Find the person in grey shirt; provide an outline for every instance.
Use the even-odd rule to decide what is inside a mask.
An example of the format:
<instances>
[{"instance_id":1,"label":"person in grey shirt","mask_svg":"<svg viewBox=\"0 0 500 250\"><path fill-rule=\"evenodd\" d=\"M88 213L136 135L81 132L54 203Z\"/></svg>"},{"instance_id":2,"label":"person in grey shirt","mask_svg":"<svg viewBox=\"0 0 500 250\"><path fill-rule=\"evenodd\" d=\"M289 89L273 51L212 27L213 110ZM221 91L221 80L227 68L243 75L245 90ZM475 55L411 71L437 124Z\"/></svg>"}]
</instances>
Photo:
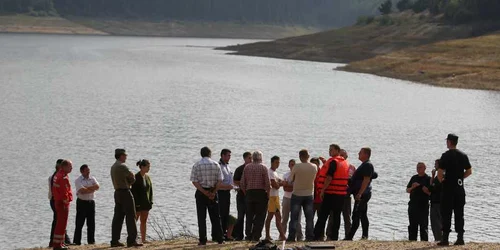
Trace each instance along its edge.
<instances>
[{"instance_id":1,"label":"person in grey shirt","mask_svg":"<svg viewBox=\"0 0 500 250\"><path fill-rule=\"evenodd\" d=\"M127 247L138 246L142 246L142 244L137 243L137 228L135 220L136 215L134 199L129 187L135 182L135 174L129 170L125 163L127 158L127 154L125 149L115 149L115 157L116 161L111 168L111 177L115 191L114 196L115 203L113 220L112 223L112 232L111 247L121 247L125 245L119 241L123 222L126 216L126 223L128 236L127 241Z\"/></svg>"}]
</instances>

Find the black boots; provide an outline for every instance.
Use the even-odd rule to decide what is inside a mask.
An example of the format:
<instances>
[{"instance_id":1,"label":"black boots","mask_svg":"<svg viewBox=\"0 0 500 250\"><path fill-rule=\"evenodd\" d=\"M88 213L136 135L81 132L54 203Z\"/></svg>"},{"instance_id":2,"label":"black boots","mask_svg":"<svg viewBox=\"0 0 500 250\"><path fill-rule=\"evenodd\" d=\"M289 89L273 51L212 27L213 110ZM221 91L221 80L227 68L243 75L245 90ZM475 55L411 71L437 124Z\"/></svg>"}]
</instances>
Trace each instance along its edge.
<instances>
[{"instance_id":1,"label":"black boots","mask_svg":"<svg viewBox=\"0 0 500 250\"><path fill-rule=\"evenodd\" d=\"M454 245L465 245L464 238L463 240L464 233L462 232L460 233L458 233L456 243L455 241Z\"/></svg>"},{"instance_id":2,"label":"black boots","mask_svg":"<svg viewBox=\"0 0 500 250\"><path fill-rule=\"evenodd\" d=\"M439 246L449 246L449 232L443 232L442 238L440 242L436 244Z\"/></svg>"}]
</instances>

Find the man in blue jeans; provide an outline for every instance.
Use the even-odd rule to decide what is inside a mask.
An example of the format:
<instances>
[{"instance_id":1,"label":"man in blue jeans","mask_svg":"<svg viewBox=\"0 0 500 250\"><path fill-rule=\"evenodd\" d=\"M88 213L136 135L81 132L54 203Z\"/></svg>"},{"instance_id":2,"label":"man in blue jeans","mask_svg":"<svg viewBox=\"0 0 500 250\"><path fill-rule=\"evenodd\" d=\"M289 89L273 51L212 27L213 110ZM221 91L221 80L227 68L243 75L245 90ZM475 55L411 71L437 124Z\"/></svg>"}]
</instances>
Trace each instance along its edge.
<instances>
[{"instance_id":1,"label":"man in blue jeans","mask_svg":"<svg viewBox=\"0 0 500 250\"><path fill-rule=\"evenodd\" d=\"M287 241L295 241L296 235L296 228L301 208L303 208L306 221L306 241L312 241L314 238L313 203L313 198L314 182L318 168L313 164L309 162L309 155L307 150L304 149L299 152L299 156L301 163L295 165L293 169L290 177L293 182L293 190L291 200L291 218L289 226L289 232Z\"/></svg>"}]
</instances>

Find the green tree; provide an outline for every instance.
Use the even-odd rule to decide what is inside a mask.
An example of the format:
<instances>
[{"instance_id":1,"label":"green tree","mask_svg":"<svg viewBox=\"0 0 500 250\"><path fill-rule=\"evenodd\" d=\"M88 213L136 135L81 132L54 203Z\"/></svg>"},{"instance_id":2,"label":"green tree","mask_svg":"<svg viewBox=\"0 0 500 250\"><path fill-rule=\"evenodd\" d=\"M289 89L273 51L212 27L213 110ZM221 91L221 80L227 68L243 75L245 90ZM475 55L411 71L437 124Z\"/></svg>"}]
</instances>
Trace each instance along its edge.
<instances>
[{"instance_id":1,"label":"green tree","mask_svg":"<svg viewBox=\"0 0 500 250\"><path fill-rule=\"evenodd\" d=\"M386 0L386 1L382 3L378 9L381 14L386 15L390 14L392 11L392 1L390 0Z\"/></svg>"},{"instance_id":2,"label":"green tree","mask_svg":"<svg viewBox=\"0 0 500 250\"><path fill-rule=\"evenodd\" d=\"M402 12L403 11L407 10L412 8L412 2L409 0L400 0L396 5L397 9Z\"/></svg>"}]
</instances>

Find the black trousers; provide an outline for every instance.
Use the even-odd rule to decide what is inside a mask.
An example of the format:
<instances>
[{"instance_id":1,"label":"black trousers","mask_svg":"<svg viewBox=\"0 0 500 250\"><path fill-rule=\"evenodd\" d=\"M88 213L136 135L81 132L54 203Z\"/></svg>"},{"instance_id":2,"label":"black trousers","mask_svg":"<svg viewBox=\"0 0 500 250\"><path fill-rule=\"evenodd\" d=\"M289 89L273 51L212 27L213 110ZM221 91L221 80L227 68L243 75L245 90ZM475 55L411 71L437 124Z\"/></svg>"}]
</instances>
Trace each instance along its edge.
<instances>
[{"instance_id":1,"label":"black trousers","mask_svg":"<svg viewBox=\"0 0 500 250\"><path fill-rule=\"evenodd\" d=\"M57 221L57 214L55 208L54 200L52 198L50 201L50 206L53 212L53 221L52 221L50 237L49 246L52 246L52 241ZM67 234L66 232L65 237L65 244L68 245L71 243L71 240Z\"/></svg>"},{"instance_id":2,"label":"black trousers","mask_svg":"<svg viewBox=\"0 0 500 250\"><path fill-rule=\"evenodd\" d=\"M462 234L465 232L464 227L464 207L466 202L464 193L447 193L443 192L440 205L441 206L442 226L443 235L448 235L451 231L451 221L452 213L454 213L455 225L455 230L458 234Z\"/></svg>"},{"instance_id":3,"label":"black trousers","mask_svg":"<svg viewBox=\"0 0 500 250\"><path fill-rule=\"evenodd\" d=\"M76 204L76 211L77 209L76 216L75 231L73 240L73 244L74 243L80 246L81 242L82 229L86 220L87 224L87 244L95 244L95 203L92 199L88 201L86 200L77 199Z\"/></svg>"},{"instance_id":4,"label":"black trousers","mask_svg":"<svg viewBox=\"0 0 500 250\"><path fill-rule=\"evenodd\" d=\"M442 222L440 207L440 203L431 203L430 216L430 218L431 226L435 241L441 241L442 237Z\"/></svg>"},{"instance_id":5,"label":"black trousers","mask_svg":"<svg viewBox=\"0 0 500 250\"><path fill-rule=\"evenodd\" d=\"M126 224L128 236L127 239L127 243L131 243L136 242L137 234L137 230L135 218L136 214L135 206L135 202L132 194L130 190L126 189L117 189L114 193L115 205L114 210L114 214L112 224L112 238L111 242L115 243L119 241L124 219L126 219Z\"/></svg>"},{"instance_id":6,"label":"black trousers","mask_svg":"<svg viewBox=\"0 0 500 250\"><path fill-rule=\"evenodd\" d=\"M409 224L408 228L409 238L410 241L416 241L419 229L420 229L420 237L421 241L428 241L428 231L429 209L429 204L427 200L426 202L422 202L409 204L408 210L409 220Z\"/></svg>"},{"instance_id":7,"label":"black trousers","mask_svg":"<svg viewBox=\"0 0 500 250\"><path fill-rule=\"evenodd\" d=\"M268 199L266 191L262 189L248 190L246 193L246 202L247 206L245 234L250 236L250 239L254 241L259 241L261 236L264 225L267 212L268 203Z\"/></svg>"},{"instance_id":8,"label":"black trousers","mask_svg":"<svg viewBox=\"0 0 500 250\"><path fill-rule=\"evenodd\" d=\"M221 224L223 235L226 236L228 221L230 209L230 190L220 190L219 189L218 194L219 212L221 220Z\"/></svg>"},{"instance_id":9,"label":"black trousers","mask_svg":"<svg viewBox=\"0 0 500 250\"><path fill-rule=\"evenodd\" d=\"M201 192L197 190L195 194L197 214L197 218L199 234L199 243L207 243L207 234L206 217L207 209L209 215L212 226L212 239L220 243L223 242L223 238L222 229L221 225L219 212L218 197L216 196L214 200L211 200Z\"/></svg>"},{"instance_id":10,"label":"black trousers","mask_svg":"<svg viewBox=\"0 0 500 250\"><path fill-rule=\"evenodd\" d=\"M338 240L338 237L341 219L341 215L343 208L345 199L345 195L325 194L320 209L318 213L318 219L315 226L314 230L315 240L318 240L324 235L325 227L328 217L331 213L332 218L329 219L332 220L330 239L335 241Z\"/></svg>"},{"instance_id":11,"label":"black trousers","mask_svg":"<svg viewBox=\"0 0 500 250\"><path fill-rule=\"evenodd\" d=\"M240 240L244 238L244 219L246 212L246 202L245 195L238 193L237 197L236 198L238 214L237 221L233 232L234 238ZM245 236L249 237L249 234Z\"/></svg>"},{"instance_id":12,"label":"black trousers","mask_svg":"<svg viewBox=\"0 0 500 250\"><path fill-rule=\"evenodd\" d=\"M367 214L368 207L367 205L369 201L371 198L371 193L367 193L369 194L363 194L360 200L356 200L353 208L352 221L352 225L349 233L347 239L351 239L352 240L361 222L362 226L362 238L366 239L368 238L369 226L369 222Z\"/></svg>"}]
</instances>

